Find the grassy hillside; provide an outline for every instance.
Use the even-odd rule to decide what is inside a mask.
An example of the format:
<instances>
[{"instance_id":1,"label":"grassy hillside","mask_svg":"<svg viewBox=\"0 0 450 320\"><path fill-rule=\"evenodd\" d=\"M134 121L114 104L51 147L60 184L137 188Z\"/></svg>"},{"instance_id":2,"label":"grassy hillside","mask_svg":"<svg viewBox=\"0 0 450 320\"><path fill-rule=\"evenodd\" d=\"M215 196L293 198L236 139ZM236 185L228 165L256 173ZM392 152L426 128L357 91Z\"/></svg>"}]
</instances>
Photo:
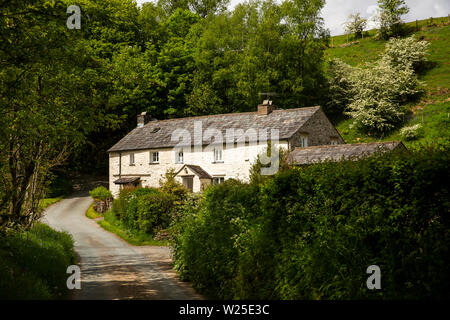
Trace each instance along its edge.
<instances>
[{"instance_id":1,"label":"grassy hillside","mask_svg":"<svg viewBox=\"0 0 450 320\"><path fill-rule=\"evenodd\" d=\"M450 137L449 127L450 121L450 23L448 17L423 20L416 22L407 23L406 27L419 38L430 41L429 54L430 68L425 72L419 75L419 79L424 82L424 94L416 101L408 104L411 111L405 118L405 127L418 123L422 124L422 134L417 140L404 142L408 145L427 141L432 142L438 139ZM368 62L372 62L378 59L384 48L386 41L374 39L375 30L370 30L364 34L364 39L356 39L345 35L332 37L332 45L326 52L327 58L338 58L353 66L361 66ZM335 121L338 130L347 143L378 141L381 139L363 135L351 127L352 119L343 119ZM399 128L381 140L386 141L400 139Z\"/></svg>"}]
</instances>

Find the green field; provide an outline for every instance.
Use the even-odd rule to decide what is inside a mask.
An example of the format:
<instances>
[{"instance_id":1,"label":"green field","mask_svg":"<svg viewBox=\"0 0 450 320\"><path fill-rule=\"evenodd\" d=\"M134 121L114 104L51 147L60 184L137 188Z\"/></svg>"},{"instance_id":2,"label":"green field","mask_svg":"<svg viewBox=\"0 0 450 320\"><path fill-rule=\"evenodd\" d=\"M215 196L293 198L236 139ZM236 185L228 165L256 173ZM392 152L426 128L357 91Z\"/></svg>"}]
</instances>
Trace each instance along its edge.
<instances>
[{"instance_id":1,"label":"green field","mask_svg":"<svg viewBox=\"0 0 450 320\"><path fill-rule=\"evenodd\" d=\"M411 111L405 118L404 126L409 126L418 123L422 123L422 132L418 139L413 141L404 141L407 145L425 142L430 142L449 137L448 127L450 112L450 24L448 17L423 20L416 22L407 23L406 26L416 37L430 42L429 53L429 68L418 76L424 84L424 94L416 101L407 105ZM363 39L354 39L351 35L348 40L351 45L344 46L347 42L347 35L332 37L331 46L326 53L327 59L338 58L353 66L362 66L366 63L373 62L378 59L384 48L386 41L374 39L375 30L366 31ZM400 128L381 138L367 136L351 128L352 119L340 119L334 121L339 132L347 143L398 140L402 139L399 134Z\"/></svg>"}]
</instances>

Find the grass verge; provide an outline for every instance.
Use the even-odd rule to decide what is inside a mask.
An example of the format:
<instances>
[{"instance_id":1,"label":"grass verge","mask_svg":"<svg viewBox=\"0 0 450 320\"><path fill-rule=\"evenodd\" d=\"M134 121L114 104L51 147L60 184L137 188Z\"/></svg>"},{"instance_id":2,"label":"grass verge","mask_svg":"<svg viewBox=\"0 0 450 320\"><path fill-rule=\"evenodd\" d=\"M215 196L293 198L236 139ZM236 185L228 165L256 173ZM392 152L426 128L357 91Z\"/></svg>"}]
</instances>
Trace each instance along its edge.
<instances>
[{"instance_id":1,"label":"grass verge","mask_svg":"<svg viewBox=\"0 0 450 320\"><path fill-rule=\"evenodd\" d=\"M91 219L96 219L104 217L102 216L104 215L97 213L93 208L94 204L93 202L86 212L86 216Z\"/></svg>"},{"instance_id":2,"label":"grass verge","mask_svg":"<svg viewBox=\"0 0 450 320\"><path fill-rule=\"evenodd\" d=\"M110 210L104 214L104 219L97 222L102 228L116 235L128 243L132 245L139 246L147 245L156 246L165 246L169 245L169 241L162 241L154 240L152 235L127 229L115 216L113 212Z\"/></svg>"},{"instance_id":3,"label":"grass verge","mask_svg":"<svg viewBox=\"0 0 450 320\"><path fill-rule=\"evenodd\" d=\"M69 297L69 291L66 285L68 275L66 273L67 267L76 263L73 238L68 233L55 231L46 225L38 223L28 231L16 231L0 235L0 299L30 300L57 299L64 299Z\"/></svg>"},{"instance_id":4,"label":"grass verge","mask_svg":"<svg viewBox=\"0 0 450 320\"><path fill-rule=\"evenodd\" d=\"M57 196L59 197L49 198L41 199L39 202L39 207L42 211L51 205L52 205L64 199L64 196Z\"/></svg>"}]
</instances>

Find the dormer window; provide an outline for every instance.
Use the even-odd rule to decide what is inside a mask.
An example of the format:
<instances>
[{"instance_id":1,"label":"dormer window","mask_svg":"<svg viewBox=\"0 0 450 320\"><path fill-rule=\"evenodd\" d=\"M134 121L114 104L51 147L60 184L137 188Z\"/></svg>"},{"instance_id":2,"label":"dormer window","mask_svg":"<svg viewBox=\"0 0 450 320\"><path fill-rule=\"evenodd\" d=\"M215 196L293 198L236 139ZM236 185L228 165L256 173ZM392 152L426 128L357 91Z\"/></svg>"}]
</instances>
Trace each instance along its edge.
<instances>
[{"instance_id":1,"label":"dormer window","mask_svg":"<svg viewBox=\"0 0 450 320\"><path fill-rule=\"evenodd\" d=\"M129 158L129 164L130 166L134 166L135 164L135 155L134 153L130 153Z\"/></svg>"},{"instance_id":2,"label":"dormer window","mask_svg":"<svg viewBox=\"0 0 450 320\"><path fill-rule=\"evenodd\" d=\"M180 164L184 163L184 156L183 151L179 151L175 153L175 163Z\"/></svg>"},{"instance_id":3,"label":"dormer window","mask_svg":"<svg viewBox=\"0 0 450 320\"><path fill-rule=\"evenodd\" d=\"M222 149L223 148L218 147L214 149L214 162L223 162Z\"/></svg>"}]
</instances>

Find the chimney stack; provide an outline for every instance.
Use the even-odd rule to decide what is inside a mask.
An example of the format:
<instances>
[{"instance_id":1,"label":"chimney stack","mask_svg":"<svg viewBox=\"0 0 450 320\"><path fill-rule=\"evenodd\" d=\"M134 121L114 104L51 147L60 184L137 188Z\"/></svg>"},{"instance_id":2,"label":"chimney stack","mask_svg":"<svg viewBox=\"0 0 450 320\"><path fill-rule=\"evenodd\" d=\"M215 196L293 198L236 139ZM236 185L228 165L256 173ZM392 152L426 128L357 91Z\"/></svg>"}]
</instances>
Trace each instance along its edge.
<instances>
[{"instance_id":1,"label":"chimney stack","mask_svg":"<svg viewBox=\"0 0 450 320\"><path fill-rule=\"evenodd\" d=\"M146 112L142 112L141 114L137 116L137 127L142 127L150 121L152 121L153 120L151 115Z\"/></svg>"},{"instance_id":2,"label":"chimney stack","mask_svg":"<svg viewBox=\"0 0 450 320\"><path fill-rule=\"evenodd\" d=\"M258 105L258 112L257 110L258 115L267 115L271 113L272 111L276 109L276 106L272 104L272 101L270 100L264 100L263 103Z\"/></svg>"}]
</instances>

